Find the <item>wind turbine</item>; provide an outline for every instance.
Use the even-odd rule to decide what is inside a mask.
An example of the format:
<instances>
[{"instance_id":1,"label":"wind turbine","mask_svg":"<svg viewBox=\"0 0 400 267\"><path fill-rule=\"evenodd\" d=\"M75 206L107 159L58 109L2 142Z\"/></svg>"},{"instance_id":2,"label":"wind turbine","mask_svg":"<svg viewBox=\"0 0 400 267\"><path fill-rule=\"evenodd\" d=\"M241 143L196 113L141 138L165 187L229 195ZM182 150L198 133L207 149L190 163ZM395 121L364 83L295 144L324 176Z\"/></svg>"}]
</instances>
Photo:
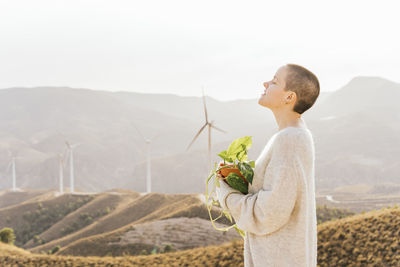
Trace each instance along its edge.
<instances>
[{"instance_id":1,"label":"wind turbine","mask_svg":"<svg viewBox=\"0 0 400 267\"><path fill-rule=\"evenodd\" d=\"M213 128L224 133L226 133L227 132L223 130L219 128L218 128L214 125L214 121L209 122L208 119L208 117L206 105L204 92L204 88L202 88L203 96L203 102L204 106L205 118L206 122L205 123L200 129L189 145L186 150L187 151L197 138L205 127L208 126L208 157L209 171L211 168L211 128Z\"/></svg>"},{"instance_id":2,"label":"wind turbine","mask_svg":"<svg viewBox=\"0 0 400 267\"><path fill-rule=\"evenodd\" d=\"M23 157L20 157L12 156L12 159L8 165L7 168L6 173L11 165L12 167L12 191L15 192L17 191L16 182L16 176L15 159L21 158ZM8 149L9 155L12 155L12 153Z\"/></svg>"},{"instance_id":3,"label":"wind turbine","mask_svg":"<svg viewBox=\"0 0 400 267\"><path fill-rule=\"evenodd\" d=\"M62 194L64 193L63 190L63 174L64 168L65 158L67 154L65 152L66 148L64 151L64 152L59 154L59 184L60 192L58 193ZM64 153L64 157L63 155Z\"/></svg>"},{"instance_id":4,"label":"wind turbine","mask_svg":"<svg viewBox=\"0 0 400 267\"><path fill-rule=\"evenodd\" d=\"M145 138L138 128L137 128L135 124L132 123L132 124L136 129L145 142L146 146L146 166L147 164L146 173L146 193L151 193L151 160L150 156L151 142L155 140L155 138L159 136L161 134L159 133L155 135L150 139Z\"/></svg>"},{"instance_id":5,"label":"wind turbine","mask_svg":"<svg viewBox=\"0 0 400 267\"><path fill-rule=\"evenodd\" d=\"M66 145L69 151L70 170L70 192L73 193L74 193L74 174L73 157L73 149L79 145L80 145L79 143L71 145L66 140Z\"/></svg>"}]
</instances>

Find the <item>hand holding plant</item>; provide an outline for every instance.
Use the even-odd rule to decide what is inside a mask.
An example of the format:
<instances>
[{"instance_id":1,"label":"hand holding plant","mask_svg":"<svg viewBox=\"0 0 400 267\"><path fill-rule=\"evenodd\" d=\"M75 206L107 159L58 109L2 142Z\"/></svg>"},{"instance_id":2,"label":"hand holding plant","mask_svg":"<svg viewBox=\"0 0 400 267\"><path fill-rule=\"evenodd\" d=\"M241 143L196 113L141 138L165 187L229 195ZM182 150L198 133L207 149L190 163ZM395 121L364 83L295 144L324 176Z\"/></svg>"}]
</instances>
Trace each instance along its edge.
<instances>
[{"instance_id":1,"label":"hand holding plant","mask_svg":"<svg viewBox=\"0 0 400 267\"><path fill-rule=\"evenodd\" d=\"M220 203L211 196L212 202L209 202L208 183L211 178L215 176L215 186L220 188L220 180L226 182L228 185L244 194L248 194L248 183L252 184L254 173L253 169L255 166L255 161L248 161L247 156L247 150L252 146L251 136L247 136L236 139L232 142L227 150L222 151L218 155L224 160L219 163L218 169L217 167L217 163L214 164L214 167L206 181L206 194L205 192L207 207L212 224L216 230L227 231L231 228L234 227L237 232L244 238L244 232L238 228L236 224L225 228L218 228L214 225L214 221L218 219L223 215L224 215L232 222L231 216L227 210L223 210L221 214L215 219L213 219L210 212L213 204L218 204ZM213 190L210 194L216 191ZM232 164L226 164L226 162L230 163Z\"/></svg>"}]
</instances>

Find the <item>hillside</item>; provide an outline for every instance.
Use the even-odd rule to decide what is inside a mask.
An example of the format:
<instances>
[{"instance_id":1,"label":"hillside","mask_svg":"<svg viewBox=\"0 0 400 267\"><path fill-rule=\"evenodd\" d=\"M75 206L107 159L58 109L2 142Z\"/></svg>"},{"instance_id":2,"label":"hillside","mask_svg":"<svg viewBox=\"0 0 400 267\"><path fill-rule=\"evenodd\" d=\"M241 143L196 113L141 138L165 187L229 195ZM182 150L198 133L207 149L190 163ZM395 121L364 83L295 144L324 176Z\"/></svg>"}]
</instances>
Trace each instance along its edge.
<instances>
[{"instance_id":1,"label":"hillside","mask_svg":"<svg viewBox=\"0 0 400 267\"><path fill-rule=\"evenodd\" d=\"M113 216L114 211L121 209L139 196L139 193L134 192L113 194L109 192L104 192L95 196L93 200L72 212L54 224L45 231L37 235L36 242L33 239L28 241L23 247L26 248L37 246L43 243L47 243L53 240L57 240L70 234L74 236L84 237L86 235L82 231L77 235L72 233L77 232L85 227L94 223L97 225L108 215ZM88 230L86 234L92 234Z\"/></svg>"},{"instance_id":2,"label":"hillside","mask_svg":"<svg viewBox=\"0 0 400 267\"><path fill-rule=\"evenodd\" d=\"M93 194L77 193L60 195L53 191L37 195L18 204L14 201L15 197L11 198L7 196L20 194L22 192L6 192L4 200L12 199L13 204L0 210L0 229L4 227L10 227L14 230L16 237L16 245L35 252L47 251L61 245L63 253L73 252L76 247L85 246L86 238L97 238L102 240L106 243L96 242L100 247L92 246L95 255L103 256L109 252L107 242L116 235L121 237L129 230L132 225L177 218L200 218L204 220L209 220L209 214L199 194L179 194L173 195L156 193L144 194L128 190L114 189L103 193ZM186 222L194 225L210 226L204 230L204 236L213 231L209 222L200 223L195 220ZM114 244L115 251L112 253L124 253L124 245L119 246ZM219 214L220 210L214 206L212 213L215 219ZM213 243L201 238L198 245L207 245ZM217 222L229 224L229 222L225 217ZM77 255L84 255L85 249L76 251ZM186 242L184 237L175 244ZM156 234L149 231L146 235ZM141 251L136 251L130 254L136 254ZM231 239L230 233L227 239ZM219 242L226 240L222 238Z\"/></svg>"},{"instance_id":3,"label":"hillside","mask_svg":"<svg viewBox=\"0 0 400 267\"><path fill-rule=\"evenodd\" d=\"M335 221L324 223L318 226L318 267L337 266L396 266L400 264L399 244L400 228L400 210L397 206L356 215ZM96 266L106 266L111 263L115 266L224 266L243 266L243 241L238 240L218 245L162 254L142 256L106 257L83 257L61 256L32 254L22 250L8 245L0 244L0 263L9 265L18 263L27 266L37 266L37 264L57 264L57 266L80 266L86 264L96 263Z\"/></svg>"},{"instance_id":4,"label":"hillside","mask_svg":"<svg viewBox=\"0 0 400 267\"><path fill-rule=\"evenodd\" d=\"M201 203L191 205L165 215L152 215L153 219L149 223L145 223L149 218L135 222L131 225L112 232L93 236L87 239L82 239L67 246L61 249L58 255L74 255L99 256L110 255L119 256L125 254L136 255L142 250L149 250L155 246L162 247L167 244L173 244L176 249L181 250L220 243L240 237L234 230L227 233L215 231L211 226L208 214L204 205ZM317 206L317 216L319 224L331 220L335 220L352 215L355 212L333 208ZM217 221L226 225L219 224L219 228L232 224L224 217ZM139 244L141 239L150 246L137 247L133 248L132 244ZM155 230L153 225L165 225L167 232L162 229ZM219 210L215 208L211 211L215 219L219 214ZM218 241L214 241L214 237L219 237ZM199 225L204 228L200 231ZM171 221L175 223L171 226ZM191 221L189 218L195 218ZM45 247L47 250L51 247ZM132 229L140 229L137 231ZM56 245L53 241L52 245Z\"/></svg>"},{"instance_id":5,"label":"hillside","mask_svg":"<svg viewBox=\"0 0 400 267\"><path fill-rule=\"evenodd\" d=\"M209 215L207 209L199 197L195 195L187 194L168 195L164 194L152 193L140 197L125 207L108 215L96 222L72 234L32 248L32 252L46 251L58 245L62 247L58 254L63 255L96 256L104 256L111 253L112 256L124 255L122 253L137 254L143 249L148 250L154 246L146 246L142 248L142 244L116 244L110 245L110 243L119 241L124 235L138 224L176 218L199 218L209 220ZM218 216L220 212L219 208L214 208L212 212L214 219ZM229 224L228 219L224 218L218 222ZM209 222L208 233L212 233L214 230ZM148 235L152 235L156 233L149 232ZM208 244L204 240L202 244ZM131 248L136 245L135 249Z\"/></svg>"},{"instance_id":6,"label":"hillside","mask_svg":"<svg viewBox=\"0 0 400 267\"><path fill-rule=\"evenodd\" d=\"M233 266L243 266L243 241L234 241L218 246L212 246L188 250L181 252L173 252L162 254L140 256L100 257L86 257L49 255L33 254L11 246L0 243L0 263L5 266L19 264L28 267L45 266L45 265L65 267L70 266L83 266L88 265L101 267L105 266L124 267L130 266L135 267L144 266L148 267L157 266L169 266L173 267L184 266L202 266L207 267L212 266L231 267L233 262L238 264Z\"/></svg>"},{"instance_id":7,"label":"hillside","mask_svg":"<svg viewBox=\"0 0 400 267\"><path fill-rule=\"evenodd\" d=\"M197 194L162 194L158 193L142 194L130 190L114 189L103 193L93 194L86 194L82 193L58 195L53 192L46 192L19 204L0 209L0 227L10 227L14 229L17 237L16 244L35 253L51 250L60 245L59 255L84 256L120 256L125 254L137 255L143 252L148 253L156 246L161 247L171 243L177 250L184 250L196 247L223 243L235 239L229 234L214 241L206 236L217 235L209 222L209 215L201 196ZM338 219L355 214L354 212L341 208L317 205L317 212L318 224L330 220ZM178 236L172 236L162 231L156 231L152 225L160 225L167 228L176 219L176 225L184 225L180 227L171 226L175 228L186 229L186 225L193 231L179 232ZM212 210L213 218L217 217L221 210L215 206ZM216 222L227 225L231 225L227 218L223 217ZM132 236L132 228L140 229L141 235L133 234L134 238L125 238ZM203 230L196 232L198 228Z\"/></svg>"},{"instance_id":8,"label":"hillside","mask_svg":"<svg viewBox=\"0 0 400 267\"><path fill-rule=\"evenodd\" d=\"M353 264L358 264L355 266L398 266L400 263L400 227L400 207L394 207L392 208L385 208L363 214L359 214L335 221L330 221L320 225L318 228L318 261L321 267L326 266L350 266Z\"/></svg>"},{"instance_id":9,"label":"hillside","mask_svg":"<svg viewBox=\"0 0 400 267\"><path fill-rule=\"evenodd\" d=\"M53 197L47 200L39 201L28 201L21 204L0 209L0 227L13 227L16 237L16 246L22 246L36 235L41 233L51 227L55 223L64 218L66 215L93 200L94 196L92 195L74 195L67 194L57 197Z\"/></svg>"},{"instance_id":10,"label":"hillside","mask_svg":"<svg viewBox=\"0 0 400 267\"><path fill-rule=\"evenodd\" d=\"M172 246L175 250L184 250L212 245L219 245L225 242L242 239L236 231L223 232L214 230L209 220L198 218L177 218L165 219L148 223L134 224L127 228L124 227L123 231L117 231L103 235L92 236L75 242L60 250L56 255L114 256L131 255L150 254L153 249L161 249L168 245ZM226 225L215 223L217 227L226 227Z\"/></svg>"}]
</instances>

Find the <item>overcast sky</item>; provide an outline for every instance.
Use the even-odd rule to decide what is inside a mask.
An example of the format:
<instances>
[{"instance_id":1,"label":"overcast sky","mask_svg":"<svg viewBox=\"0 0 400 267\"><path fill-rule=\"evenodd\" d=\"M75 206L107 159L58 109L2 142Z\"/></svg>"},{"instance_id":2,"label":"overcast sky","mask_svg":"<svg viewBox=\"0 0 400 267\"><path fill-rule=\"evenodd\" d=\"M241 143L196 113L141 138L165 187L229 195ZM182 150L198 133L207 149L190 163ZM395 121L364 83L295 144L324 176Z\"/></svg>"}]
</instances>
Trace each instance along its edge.
<instances>
[{"instance_id":1,"label":"overcast sky","mask_svg":"<svg viewBox=\"0 0 400 267\"><path fill-rule=\"evenodd\" d=\"M378 76L400 83L400 44L399 29L400 21L398 1L337 1L282 1L222 1L216 0L189 1L163 0L159 1L79 0L58 1L54 0L1 0L0 8L0 88L23 86L65 86L114 91L129 91L153 93L171 93L184 96L200 96L203 84L207 95L222 100L258 98L262 91L262 83L272 78L278 68L285 63L300 64L314 72L319 79L322 91L331 91L342 87L355 76Z\"/></svg>"}]
</instances>

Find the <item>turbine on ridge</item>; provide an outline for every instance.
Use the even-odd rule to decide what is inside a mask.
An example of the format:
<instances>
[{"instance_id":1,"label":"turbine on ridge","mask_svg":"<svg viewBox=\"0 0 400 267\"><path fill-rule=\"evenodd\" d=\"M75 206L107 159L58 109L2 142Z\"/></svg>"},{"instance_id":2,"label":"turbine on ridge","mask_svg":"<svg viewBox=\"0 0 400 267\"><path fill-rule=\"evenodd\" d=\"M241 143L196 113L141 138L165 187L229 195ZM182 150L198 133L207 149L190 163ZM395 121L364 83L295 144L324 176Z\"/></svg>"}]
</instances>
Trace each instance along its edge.
<instances>
[{"instance_id":1,"label":"turbine on ridge","mask_svg":"<svg viewBox=\"0 0 400 267\"><path fill-rule=\"evenodd\" d=\"M208 120L208 116L207 109L206 105L204 92L204 88L202 88L203 96L203 101L205 116L205 123L200 129L191 142L188 146L186 150L187 152L188 150L197 138L204 129L204 128L208 126L208 158L209 170L211 170L211 128L213 128L224 133L226 133L227 132L219 128L214 125L214 121L209 122Z\"/></svg>"}]
</instances>

